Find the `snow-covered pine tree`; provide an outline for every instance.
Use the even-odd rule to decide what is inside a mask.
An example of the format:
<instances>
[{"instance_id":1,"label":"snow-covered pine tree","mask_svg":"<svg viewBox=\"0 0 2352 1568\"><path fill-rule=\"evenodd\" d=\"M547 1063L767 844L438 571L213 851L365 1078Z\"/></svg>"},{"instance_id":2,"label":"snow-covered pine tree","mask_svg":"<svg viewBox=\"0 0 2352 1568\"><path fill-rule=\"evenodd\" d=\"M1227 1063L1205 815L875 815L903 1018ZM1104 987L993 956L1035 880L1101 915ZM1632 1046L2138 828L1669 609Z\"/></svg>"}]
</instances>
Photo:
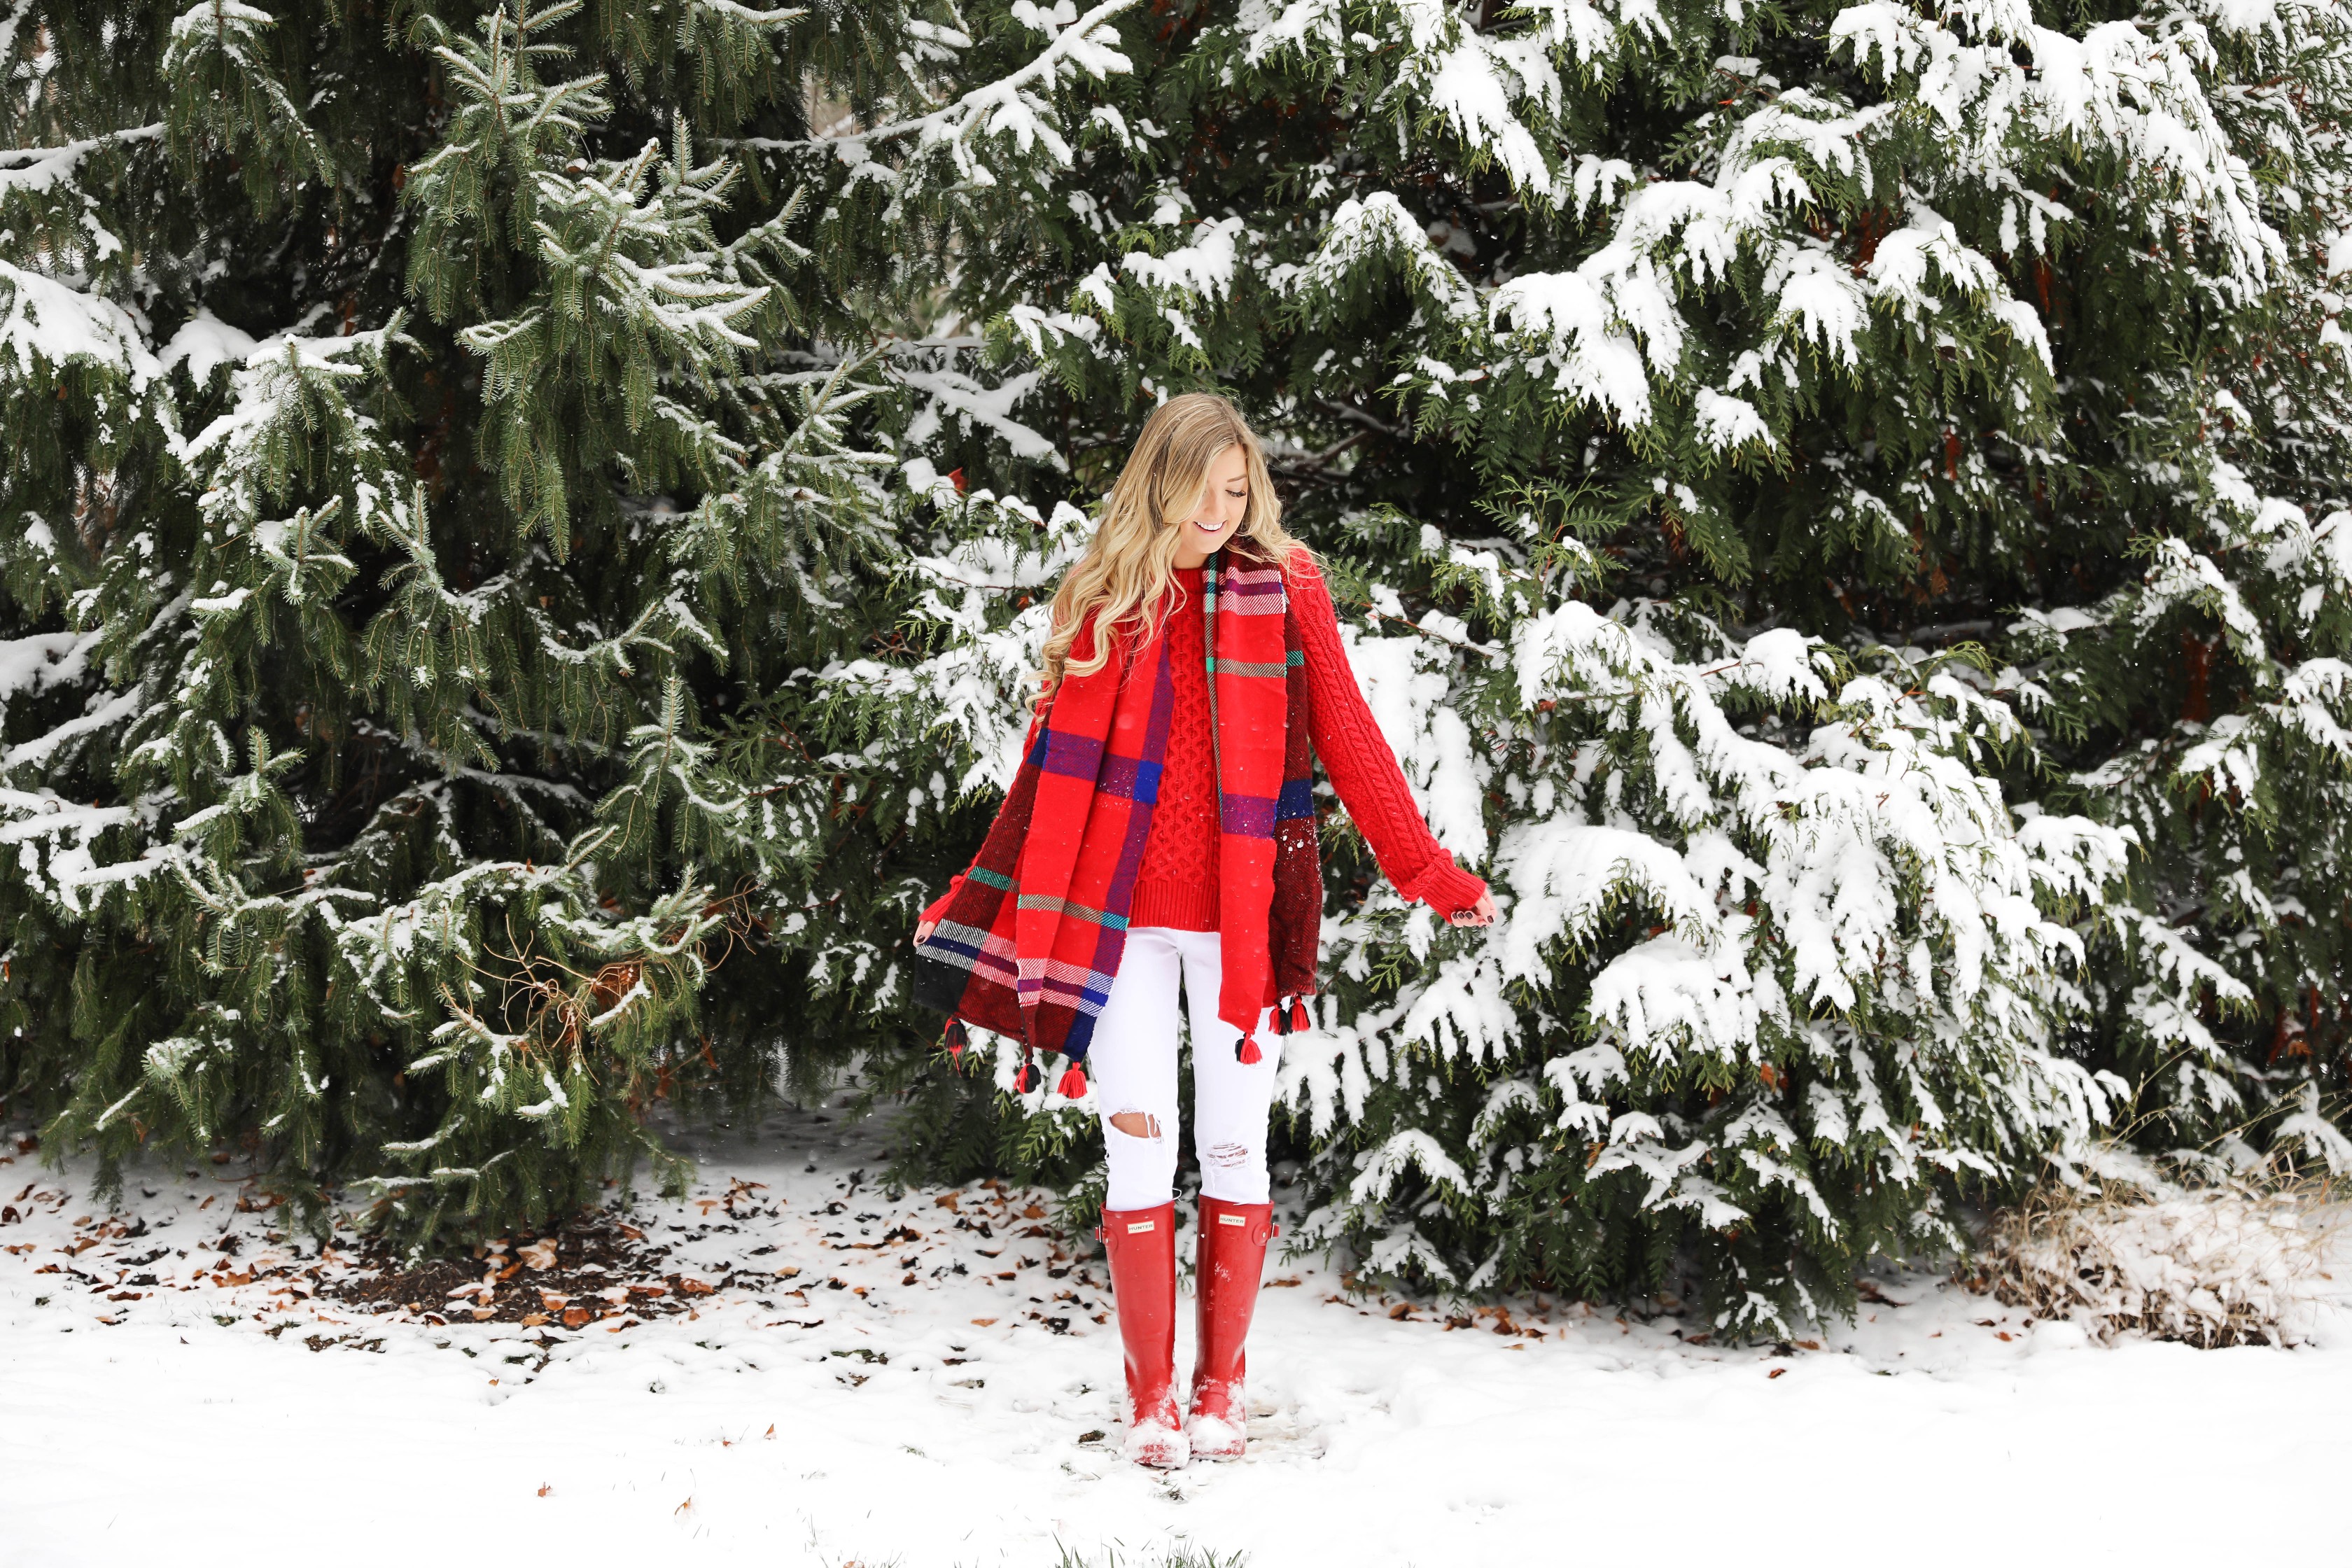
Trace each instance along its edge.
<instances>
[{"instance_id":1,"label":"snow-covered pine tree","mask_svg":"<svg viewBox=\"0 0 2352 1568\"><path fill-rule=\"evenodd\" d=\"M2135 523L2131 572L2107 592L2029 605L2007 638L2057 760L2073 765L2049 794L2135 829L2147 853L2135 868L2133 904L2097 942L2093 1001L2100 1052L2143 1088L2141 1137L2162 1147L2200 1146L2238 1166L2277 1157L2338 1173L2352 1169L2352 1144L2342 1133L2352 1056L2352 414L2338 275L2352 263L2341 131L2301 122L2272 89L2246 95L2266 121L2264 140L2297 153L2296 205L2278 216L2289 251L2259 310L2219 313L2203 322L2196 353L2162 367L2137 405L2087 385ZM2340 91L2347 61L2339 37L2312 66Z\"/></svg>"},{"instance_id":2,"label":"snow-covered pine tree","mask_svg":"<svg viewBox=\"0 0 2352 1568\"><path fill-rule=\"evenodd\" d=\"M940 544L917 568L940 654L828 672L901 723L899 749L946 731L953 784L1003 781L1039 599L1079 529L1043 500L1094 492L1154 396L1202 384L1231 389L1275 437L1294 519L1360 589L1359 663L1444 842L1496 877L1510 915L1491 937L1444 931L1372 891L1362 854L1334 845L1334 992L1286 1070L1324 1200L1312 1234L1350 1242L1368 1269L1435 1284L1625 1289L1695 1273L1727 1327L1751 1331L1845 1303L1858 1258L1951 1240L1955 1193L2004 1187L2074 1153L2128 1086L2096 1065L2146 1071L2162 1019L2219 1021L2243 988L2173 926L2235 828L2152 855L2119 905L2132 833L2174 832L2186 802L2167 784L2115 808L2047 767L2043 725L2089 780L2146 726L2053 697L2042 626L2131 585L2168 530L2264 510L2251 462L2291 498L2325 499L2336 416L2272 372L2268 408L2220 444L2213 369L2295 331L2315 356L2331 348L2323 250L2336 226L2343 19L2333 5L2123 8L2094 17L2007 5L1297 4L1007 8L1045 47L1115 26L1119 58L1064 155L1009 170L966 159L960 135L869 141L861 120L788 158L885 214L936 205L950 322L989 322L1001 372L942 342L927 436L978 498L941 491ZM2325 637L2330 528L2271 509L2271 613ZM982 1095L960 1104L1018 1159L1078 1148L1084 1118L1039 1100L1008 1130ZM2344 704L2321 660L2263 713L2328 751ZM993 102L995 57L942 63L942 100ZM2315 782L2313 800L2341 834L2343 797ZM2161 709L2169 667L2137 676ZM959 1125L935 1100L927 1136Z\"/></svg>"},{"instance_id":3,"label":"snow-covered pine tree","mask_svg":"<svg viewBox=\"0 0 2352 1568\"><path fill-rule=\"evenodd\" d=\"M726 142L799 138L824 92L859 96L915 24L889 5L770 9L718 0L588 9L577 4L78 6L18 0L0 12L7 149L0 154L0 499L11 521L0 551L0 810L12 850L0 886L0 1084L10 1114L40 1116L57 1150L92 1144L112 1169L141 1147L248 1149L294 1200L352 1183L377 1221L414 1239L523 1223L568 1208L646 1157L677 1173L643 1120L656 1101L759 1095L772 1076L779 1018L811 1016L809 1038L856 1046L854 1027L829 1032L783 930L804 905L871 902L870 879L839 873L895 829L821 780L797 795L747 791L741 756L826 746L789 679L889 632L889 561L873 362L846 302L804 246L811 215Z\"/></svg>"},{"instance_id":4,"label":"snow-covered pine tree","mask_svg":"<svg viewBox=\"0 0 2352 1568\"><path fill-rule=\"evenodd\" d=\"M6 158L9 407L39 411L11 458L9 751L14 1094L109 1150L245 1131L289 1173L381 1177L388 1219L428 1228L457 1201L487 1222L564 1198L644 1139L628 1093L759 1083L779 1016L806 1043L903 1038L898 959L914 909L974 837L1011 758L1041 604L1142 413L1168 390L1225 385L1273 436L1294 516L1356 592L1360 664L1445 842L1494 874L1511 921L1480 939L1398 909L1334 820L1332 994L1287 1079L1331 1239L1424 1284L1643 1288L1693 1269L1730 1327L1754 1330L1840 1303L1857 1257L1949 1236L1948 1197L2074 1151L2125 1085L2085 1069L2203 1026L2225 1057L2235 989L2184 905L2144 873L2106 926L2127 841L2069 808L2177 822L2180 795L2052 784L2011 699L2094 785L2147 715L2087 710L2048 628L2138 579L2133 540L2214 526L2213 493L2311 559L2340 560L2341 534L2260 503L2326 495L2334 416L2251 344L2329 349L2340 19L2326 5L2039 15L2023 6L1269 4L824 7L791 17L710 1L655 8L402 14L393 32L215 5L89 29L27 6L8 36L18 153ZM1003 1064L928 1106L949 1159L1082 1154L1084 1119L1036 1101L1003 1125ZM2284 585L2305 564L2270 548L2261 616L2301 617L2284 720L2325 750L2326 619ZM915 526L876 528L892 422L861 430L870 384L908 395L898 457ZM776 963L707 970L730 889ZM2193 461L2223 390L2247 408L2216 462ZM913 328L868 362L831 349L877 321ZM2168 863L2178 889L2228 849L2225 831ZM520 1063L621 1071L531 1090Z\"/></svg>"}]
</instances>

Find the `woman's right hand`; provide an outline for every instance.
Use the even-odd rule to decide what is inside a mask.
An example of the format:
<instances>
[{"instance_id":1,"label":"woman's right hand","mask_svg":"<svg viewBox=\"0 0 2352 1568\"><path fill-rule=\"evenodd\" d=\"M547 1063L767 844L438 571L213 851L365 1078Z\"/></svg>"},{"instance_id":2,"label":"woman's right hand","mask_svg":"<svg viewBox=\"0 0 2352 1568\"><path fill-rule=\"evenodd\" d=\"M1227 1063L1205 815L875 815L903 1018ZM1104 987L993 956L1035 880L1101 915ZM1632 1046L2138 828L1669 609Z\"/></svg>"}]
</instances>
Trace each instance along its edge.
<instances>
[{"instance_id":1,"label":"woman's right hand","mask_svg":"<svg viewBox=\"0 0 2352 1568\"><path fill-rule=\"evenodd\" d=\"M919 921L915 930L914 940L917 946L924 943L937 928L937 921Z\"/></svg>"},{"instance_id":2,"label":"woman's right hand","mask_svg":"<svg viewBox=\"0 0 2352 1568\"><path fill-rule=\"evenodd\" d=\"M1450 923L1457 927L1481 927L1492 924L1497 916L1497 908L1490 890L1483 891L1472 908L1456 911L1448 917Z\"/></svg>"}]
</instances>

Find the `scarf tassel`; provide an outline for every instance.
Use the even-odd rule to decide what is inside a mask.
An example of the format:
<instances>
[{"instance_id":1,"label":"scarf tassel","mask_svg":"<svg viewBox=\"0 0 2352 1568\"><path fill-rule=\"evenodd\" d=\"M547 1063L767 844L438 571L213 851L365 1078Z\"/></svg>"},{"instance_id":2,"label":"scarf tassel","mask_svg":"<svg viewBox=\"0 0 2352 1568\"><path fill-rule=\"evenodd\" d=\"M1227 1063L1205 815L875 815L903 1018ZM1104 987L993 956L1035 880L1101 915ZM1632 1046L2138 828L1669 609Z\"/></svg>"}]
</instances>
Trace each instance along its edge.
<instances>
[{"instance_id":1,"label":"scarf tassel","mask_svg":"<svg viewBox=\"0 0 2352 1568\"><path fill-rule=\"evenodd\" d=\"M1066 1098L1074 1100L1083 1099L1087 1090L1087 1082L1082 1068L1076 1061L1071 1061L1057 1084L1058 1091Z\"/></svg>"},{"instance_id":2,"label":"scarf tassel","mask_svg":"<svg viewBox=\"0 0 2352 1568\"><path fill-rule=\"evenodd\" d=\"M1278 998L1271 1012L1271 1026L1277 1038L1306 1033L1312 1024L1302 996L1295 996ZM1254 1065L1264 1058L1253 1031L1239 1037L1235 1048L1236 1059L1245 1065Z\"/></svg>"},{"instance_id":3,"label":"scarf tassel","mask_svg":"<svg viewBox=\"0 0 2352 1568\"><path fill-rule=\"evenodd\" d=\"M1023 1059L1014 1078L1014 1092L1025 1095L1034 1088L1042 1076L1031 1059L1032 1047L1024 1043L1023 1049Z\"/></svg>"},{"instance_id":4,"label":"scarf tassel","mask_svg":"<svg viewBox=\"0 0 2352 1568\"><path fill-rule=\"evenodd\" d=\"M960 1058L969 1043L967 1032L961 1019L950 1017L945 1026L941 1042L953 1057Z\"/></svg>"},{"instance_id":5,"label":"scarf tassel","mask_svg":"<svg viewBox=\"0 0 2352 1568\"><path fill-rule=\"evenodd\" d=\"M1302 996L1278 998L1272 1011L1272 1028L1278 1037L1305 1033L1311 1027L1311 1020Z\"/></svg>"}]
</instances>

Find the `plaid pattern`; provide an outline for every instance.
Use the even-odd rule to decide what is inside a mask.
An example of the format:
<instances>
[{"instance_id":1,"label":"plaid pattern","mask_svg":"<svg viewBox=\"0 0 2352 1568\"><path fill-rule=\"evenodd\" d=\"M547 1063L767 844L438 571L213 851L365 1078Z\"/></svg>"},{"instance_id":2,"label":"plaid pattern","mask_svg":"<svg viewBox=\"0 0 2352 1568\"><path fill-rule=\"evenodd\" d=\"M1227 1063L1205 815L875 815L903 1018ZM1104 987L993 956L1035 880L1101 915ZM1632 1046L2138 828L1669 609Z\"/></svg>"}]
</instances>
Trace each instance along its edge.
<instances>
[{"instance_id":1,"label":"plaid pattern","mask_svg":"<svg viewBox=\"0 0 2352 1568\"><path fill-rule=\"evenodd\" d=\"M1206 656L1221 824L1219 859L1222 977L1217 1014L1246 1037L1255 1031L1261 1009L1269 1003L1275 826L1283 787L1287 733L1286 598L1279 568L1222 559L1220 569L1203 574Z\"/></svg>"},{"instance_id":2,"label":"plaid pattern","mask_svg":"<svg viewBox=\"0 0 2352 1568\"><path fill-rule=\"evenodd\" d=\"M982 847L919 950L915 999L969 1024L1024 1038L1030 1047L1082 1060L1123 954L1129 912L1158 790L1174 695L1165 634L1092 676L1066 679L1031 736L1017 777ZM1322 894L1314 830L1304 650L1277 567L1222 553L1203 580L1212 718L1221 804L1220 888L1223 971L1218 1014L1246 1036L1276 997L1312 993ZM1073 656L1092 645L1085 628Z\"/></svg>"}]
</instances>

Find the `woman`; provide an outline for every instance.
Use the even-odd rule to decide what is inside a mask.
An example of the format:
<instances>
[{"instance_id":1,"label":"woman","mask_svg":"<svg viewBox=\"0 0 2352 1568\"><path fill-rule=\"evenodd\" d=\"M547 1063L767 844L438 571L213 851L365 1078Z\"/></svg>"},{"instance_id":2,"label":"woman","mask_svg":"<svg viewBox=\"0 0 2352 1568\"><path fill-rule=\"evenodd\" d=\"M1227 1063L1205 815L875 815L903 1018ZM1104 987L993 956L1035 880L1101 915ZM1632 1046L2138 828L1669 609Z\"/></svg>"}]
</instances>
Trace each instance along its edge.
<instances>
[{"instance_id":1,"label":"woman","mask_svg":"<svg viewBox=\"0 0 2352 1568\"><path fill-rule=\"evenodd\" d=\"M1108 499L1095 537L1055 595L1037 707L1020 773L978 858L918 922L919 995L965 1021L1024 1039L1021 1087L1034 1083L1027 1052L1059 1051L1069 1064L1061 1090L1083 1096L1088 1062L1105 1129L1109 1179L1102 1221L1130 1397L1129 1458L1163 1468L1244 1452L1244 1345L1273 1227L1265 1151L1280 1036L1307 1026L1322 890L1317 860L1309 742L1391 882L1459 924L1488 924L1494 900L1431 837L1349 671L1328 593L1308 551L1285 531L1258 442L1228 400L1198 393L1172 398L1153 413ZM1179 978L1190 1001L1195 1093L1194 1146L1202 1172L1196 1275L1198 1348L1186 1424L1173 1396L1174 1232Z\"/></svg>"}]
</instances>

